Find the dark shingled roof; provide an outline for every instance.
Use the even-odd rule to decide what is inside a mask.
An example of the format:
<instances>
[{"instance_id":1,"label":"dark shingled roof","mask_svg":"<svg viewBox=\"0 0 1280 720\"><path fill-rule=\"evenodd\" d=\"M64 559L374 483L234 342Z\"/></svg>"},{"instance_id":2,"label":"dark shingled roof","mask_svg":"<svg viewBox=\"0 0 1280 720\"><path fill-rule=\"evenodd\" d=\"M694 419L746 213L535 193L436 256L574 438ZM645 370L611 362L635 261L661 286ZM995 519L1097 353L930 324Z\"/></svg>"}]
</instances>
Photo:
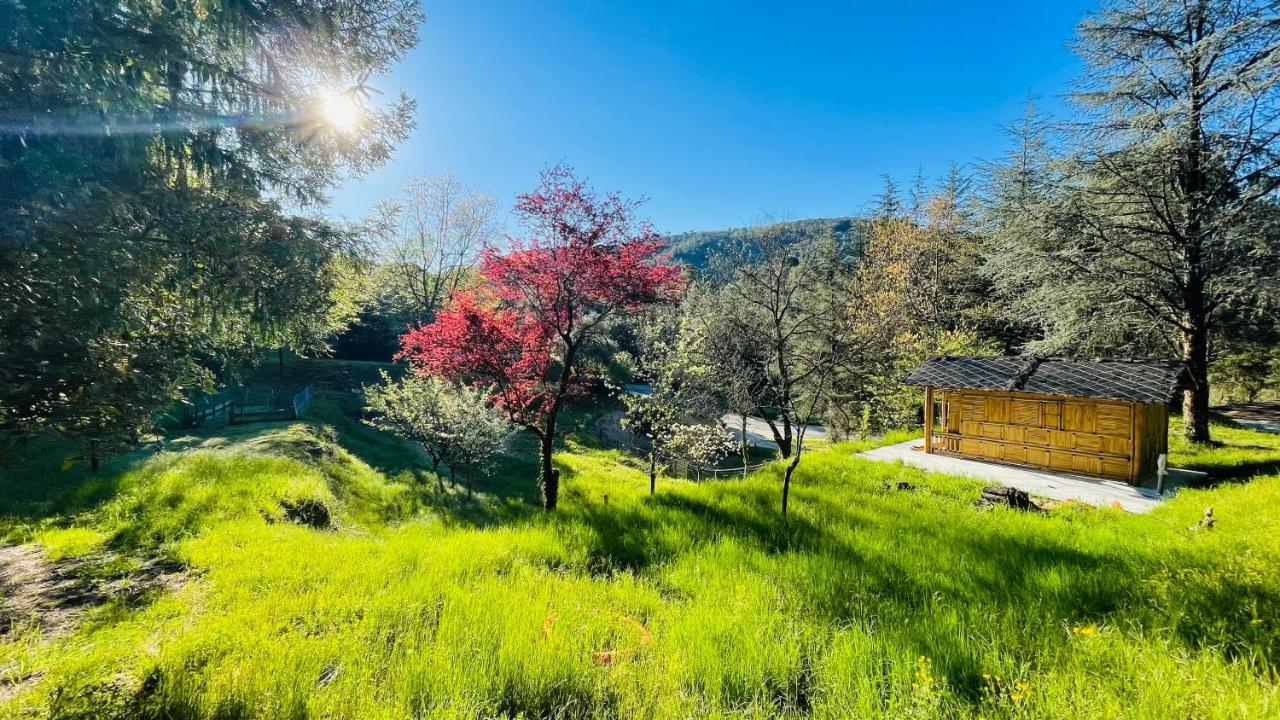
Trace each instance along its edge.
<instances>
[{"instance_id":1,"label":"dark shingled roof","mask_svg":"<svg viewBox=\"0 0 1280 720\"><path fill-rule=\"evenodd\" d=\"M1150 403L1167 403L1183 385L1184 365L1174 360L1075 359L1023 357L965 357L943 356L928 359L904 381L906 385L1001 391L1016 391L1064 396L1123 400Z\"/></svg>"}]
</instances>

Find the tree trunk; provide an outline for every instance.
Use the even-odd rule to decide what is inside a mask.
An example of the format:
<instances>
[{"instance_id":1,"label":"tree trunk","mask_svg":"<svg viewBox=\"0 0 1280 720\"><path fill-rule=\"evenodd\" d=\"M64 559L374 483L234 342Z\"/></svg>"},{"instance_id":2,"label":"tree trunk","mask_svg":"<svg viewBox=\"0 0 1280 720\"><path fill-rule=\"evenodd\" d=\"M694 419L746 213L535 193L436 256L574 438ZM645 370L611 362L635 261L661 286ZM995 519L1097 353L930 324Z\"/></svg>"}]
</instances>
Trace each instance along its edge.
<instances>
[{"instance_id":1,"label":"tree trunk","mask_svg":"<svg viewBox=\"0 0 1280 720\"><path fill-rule=\"evenodd\" d=\"M540 483L543 491L544 509L551 512L556 509L558 501L559 477L559 471L553 468L552 460L554 436L554 419L548 422L548 428L541 440L541 468Z\"/></svg>"},{"instance_id":2,"label":"tree trunk","mask_svg":"<svg viewBox=\"0 0 1280 720\"><path fill-rule=\"evenodd\" d=\"M793 443L793 428L789 416L784 413L782 416L783 426L783 432L778 444L781 457L786 458L791 458L794 446Z\"/></svg>"},{"instance_id":3,"label":"tree trunk","mask_svg":"<svg viewBox=\"0 0 1280 720\"><path fill-rule=\"evenodd\" d=\"M1202 323L1189 323L1190 330L1183 330L1181 341L1182 349L1182 359L1186 365L1190 379L1190 387L1185 390L1183 397L1183 413L1185 438L1189 441L1200 443L1210 442L1209 415L1208 334Z\"/></svg>"},{"instance_id":4,"label":"tree trunk","mask_svg":"<svg viewBox=\"0 0 1280 720\"><path fill-rule=\"evenodd\" d=\"M450 486L456 488L456 478L455 469L452 463L449 467L449 476Z\"/></svg>"},{"instance_id":5,"label":"tree trunk","mask_svg":"<svg viewBox=\"0 0 1280 720\"><path fill-rule=\"evenodd\" d=\"M89 444L90 464L90 468L92 472L97 473L100 467L100 463L98 451L98 440L90 440Z\"/></svg>"},{"instance_id":6,"label":"tree trunk","mask_svg":"<svg viewBox=\"0 0 1280 720\"><path fill-rule=\"evenodd\" d=\"M1209 443L1208 323L1205 294L1204 231L1206 176L1204 165L1206 142L1203 125L1205 101L1202 91L1203 73L1197 53L1188 55L1188 131L1186 167L1182 174L1182 183L1186 198L1187 221L1182 260L1187 273L1183 294L1185 309L1182 337L1182 358L1190 375L1191 387L1184 392L1183 401L1184 432L1188 441ZM1191 43L1198 43L1201 38L1200 28L1194 28L1188 22ZM1201 14L1198 22L1205 22Z\"/></svg>"},{"instance_id":7,"label":"tree trunk","mask_svg":"<svg viewBox=\"0 0 1280 720\"><path fill-rule=\"evenodd\" d=\"M776 422L767 418L764 407L757 407L757 411L760 416L769 427L775 443L778 447L780 457L786 458L790 457L792 444L792 430L788 419L785 415L781 416L784 424L782 432L779 430Z\"/></svg>"},{"instance_id":8,"label":"tree trunk","mask_svg":"<svg viewBox=\"0 0 1280 720\"><path fill-rule=\"evenodd\" d=\"M650 493L652 497L655 494L656 490L656 466L657 458L656 453L651 452L650 455L649 471L650 487Z\"/></svg>"},{"instance_id":9,"label":"tree trunk","mask_svg":"<svg viewBox=\"0 0 1280 720\"><path fill-rule=\"evenodd\" d=\"M774 440L778 447L779 454L783 459L791 457L793 448L791 426L787 418L783 415L783 429L780 433L774 424L771 420L769 424L774 436Z\"/></svg>"},{"instance_id":10,"label":"tree trunk","mask_svg":"<svg viewBox=\"0 0 1280 720\"><path fill-rule=\"evenodd\" d=\"M439 470L439 459L432 455L430 458L432 462L432 473L437 477L438 489L442 494L445 490L443 479Z\"/></svg>"},{"instance_id":11,"label":"tree trunk","mask_svg":"<svg viewBox=\"0 0 1280 720\"><path fill-rule=\"evenodd\" d=\"M743 465L743 477L746 477L747 467L749 463L749 445L747 431L747 412L741 412L741 450Z\"/></svg>"},{"instance_id":12,"label":"tree trunk","mask_svg":"<svg viewBox=\"0 0 1280 720\"><path fill-rule=\"evenodd\" d=\"M802 451L799 447L797 451L791 459L784 472L784 479L782 495L781 511L784 518L787 517L789 496L789 490L793 474L799 463Z\"/></svg>"},{"instance_id":13,"label":"tree trunk","mask_svg":"<svg viewBox=\"0 0 1280 720\"><path fill-rule=\"evenodd\" d=\"M277 349L278 371L279 375L282 380L284 377L284 348L282 347Z\"/></svg>"},{"instance_id":14,"label":"tree trunk","mask_svg":"<svg viewBox=\"0 0 1280 720\"><path fill-rule=\"evenodd\" d=\"M578 346L569 336L563 336L566 346L560 377L557 383L557 391L545 419L543 428L540 434L541 446L541 462L540 483L543 491L544 509L548 511L554 511L558 505L559 473L553 466L552 458L557 425L558 414L571 387L572 375Z\"/></svg>"}]
</instances>

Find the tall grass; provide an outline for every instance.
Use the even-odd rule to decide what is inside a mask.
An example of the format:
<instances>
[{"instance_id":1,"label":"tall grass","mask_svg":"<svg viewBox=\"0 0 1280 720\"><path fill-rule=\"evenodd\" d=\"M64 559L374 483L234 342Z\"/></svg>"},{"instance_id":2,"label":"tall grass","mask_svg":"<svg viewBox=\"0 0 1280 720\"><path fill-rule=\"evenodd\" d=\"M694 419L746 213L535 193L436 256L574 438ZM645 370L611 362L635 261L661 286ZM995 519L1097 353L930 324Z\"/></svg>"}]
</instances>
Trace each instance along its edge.
<instances>
[{"instance_id":1,"label":"tall grass","mask_svg":"<svg viewBox=\"0 0 1280 720\"><path fill-rule=\"evenodd\" d=\"M45 502L42 516L16 514L7 527L10 537L40 541L62 553L166 553L192 568L187 584L140 605L110 604L92 611L74 635L49 639L29 630L0 644L0 714L16 717L225 718L249 717L446 718L1046 717L1065 718L1275 717L1280 713L1276 671L1280 647L1280 475L1183 493L1149 516L1071 506L1040 515L975 507L979 483L858 459L850 443L812 452L800 465L790 520L778 516L780 469L771 467L743 481L700 484L664 479L650 498L645 475L624 455L575 443L557 457L566 483L560 512L543 516L527 502L530 477L518 459L471 502L414 465L411 451L334 413L323 423L268 426L224 443L215 437L117 471L108 491L80 503ZM305 497L331 508L336 528L313 529L285 521L281 503ZM1225 436L1226 448L1174 449L1206 465L1271 441L1248 433ZM1191 529L1209 504L1219 518L1214 530ZM889 489L905 479L916 491Z\"/></svg>"}]
</instances>

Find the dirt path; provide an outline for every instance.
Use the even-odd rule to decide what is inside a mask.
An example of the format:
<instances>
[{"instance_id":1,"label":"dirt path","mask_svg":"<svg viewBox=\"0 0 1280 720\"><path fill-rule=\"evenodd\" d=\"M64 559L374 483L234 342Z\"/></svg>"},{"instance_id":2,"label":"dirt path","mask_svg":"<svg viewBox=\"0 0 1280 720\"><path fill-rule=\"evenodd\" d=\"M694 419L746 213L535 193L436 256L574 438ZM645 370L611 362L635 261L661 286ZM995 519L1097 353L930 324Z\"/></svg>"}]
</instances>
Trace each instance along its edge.
<instances>
[{"instance_id":1,"label":"dirt path","mask_svg":"<svg viewBox=\"0 0 1280 720\"><path fill-rule=\"evenodd\" d=\"M8 634L18 628L31 625L50 633L58 634L67 629L73 619L86 605L106 600L86 591L76 577L75 568L46 562L38 549L32 546L20 546L0 545L0 635Z\"/></svg>"},{"instance_id":2,"label":"dirt path","mask_svg":"<svg viewBox=\"0 0 1280 720\"><path fill-rule=\"evenodd\" d=\"M187 579L185 568L157 558L143 562L130 573L103 576L100 569L118 557L102 554L52 562L46 559L37 545L0 545L0 640L14 633L36 631L44 641L70 633L85 612L114 598L123 598L126 603L142 603L157 593L176 589ZM16 696L36 682L44 673L40 670L20 671L16 668L0 665L0 703Z\"/></svg>"},{"instance_id":3,"label":"dirt path","mask_svg":"<svg viewBox=\"0 0 1280 720\"><path fill-rule=\"evenodd\" d=\"M132 603L158 589L175 589L186 579L184 568L163 560L148 560L131 573L104 578L88 571L103 566L104 556L90 556L51 562L45 559L38 547L29 545L0 545L0 637L28 627L38 629L47 637L60 635L70 631L79 617L86 611L119 596Z\"/></svg>"}]
</instances>

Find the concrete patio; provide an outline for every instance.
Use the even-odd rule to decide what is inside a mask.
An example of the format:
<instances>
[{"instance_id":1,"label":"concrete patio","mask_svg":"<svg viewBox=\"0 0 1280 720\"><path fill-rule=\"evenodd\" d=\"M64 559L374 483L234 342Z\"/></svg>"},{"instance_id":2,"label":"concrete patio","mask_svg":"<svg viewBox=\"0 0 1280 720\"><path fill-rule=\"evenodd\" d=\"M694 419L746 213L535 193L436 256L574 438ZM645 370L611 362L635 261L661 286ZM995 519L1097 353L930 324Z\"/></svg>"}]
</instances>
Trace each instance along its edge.
<instances>
[{"instance_id":1,"label":"concrete patio","mask_svg":"<svg viewBox=\"0 0 1280 720\"><path fill-rule=\"evenodd\" d=\"M922 438L863 452L857 456L872 460L901 463L928 471L971 477L985 481L1018 488L1032 495L1058 500L1072 500L1102 507L1119 506L1129 512L1144 513L1153 509L1166 498L1171 490L1203 474L1171 468L1166 479L1166 495L1162 497L1152 488L1131 486L1123 482L1069 474L1057 473L1025 467L979 461L939 454L925 454L922 449Z\"/></svg>"}]
</instances>

